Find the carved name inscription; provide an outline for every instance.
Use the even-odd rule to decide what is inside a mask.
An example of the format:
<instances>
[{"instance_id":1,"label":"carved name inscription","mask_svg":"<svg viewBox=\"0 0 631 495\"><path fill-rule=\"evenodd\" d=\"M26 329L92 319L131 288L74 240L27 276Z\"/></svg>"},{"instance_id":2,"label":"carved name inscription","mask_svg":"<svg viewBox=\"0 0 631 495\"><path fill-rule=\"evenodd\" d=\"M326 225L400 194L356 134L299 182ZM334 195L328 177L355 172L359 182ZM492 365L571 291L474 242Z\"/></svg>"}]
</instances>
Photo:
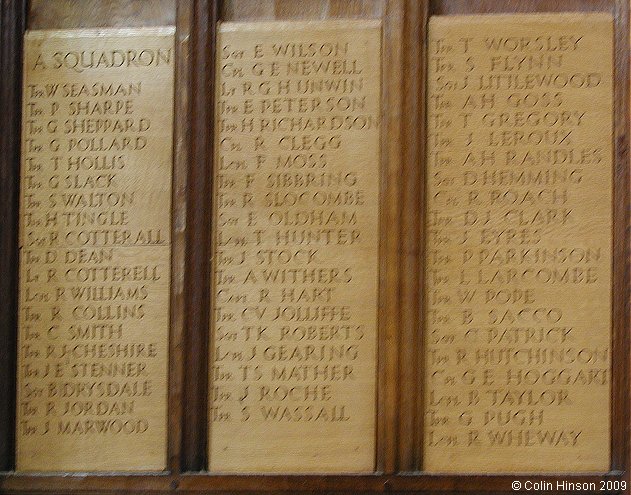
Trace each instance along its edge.
<instances>
[{"instance_id":1,"label":"carved name inscription","mask_svg":"<svg viewBox=\"0 0 631 495\"><path fill-rule=\"evenodd\" d=\"M430 21L428 127L428 183L426 295L425 468L431 471L509 472L514 471L606 471L609 465L612 197L612 19L605 14L573 15L435 17Z\"/></svg>"},{"instance_id":2,"label":"carved name inscription","mask_svg":"<svg viewBox=\"0 0 631 495\"><path fill-rule=\"evenodd\" d=\"M174 55L174 32L172 28L30 31L25 36L20 224L20 285L17 432L17 462L19 471L164 470L166 466L167 369L170 269L170 226Z\"/></svg>"},{"instance_id":3,"label":"carved name inscription","mask_svg":"<svg viewBox=\"0 0 631 495\"><path fill-rule=\"evenodd\" d=\"M380 161L380 23L376 21L317 22L221 23L217 48L216 156L214 174L213 301L209 422L210 470L229 472L340 472L371 471L374 467L378 249L378 213Z\"/></svg>"}]
</instances>

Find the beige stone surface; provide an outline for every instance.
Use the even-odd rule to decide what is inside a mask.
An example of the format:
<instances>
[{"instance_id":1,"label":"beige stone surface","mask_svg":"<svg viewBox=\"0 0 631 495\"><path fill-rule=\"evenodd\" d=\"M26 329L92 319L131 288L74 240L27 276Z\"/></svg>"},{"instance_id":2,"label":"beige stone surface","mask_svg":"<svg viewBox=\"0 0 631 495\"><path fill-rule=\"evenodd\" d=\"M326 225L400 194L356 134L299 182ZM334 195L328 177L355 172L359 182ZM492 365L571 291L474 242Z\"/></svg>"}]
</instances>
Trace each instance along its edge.
<instances>
[{"instance_id":1,"label":"beige stone surface","mask_svg":"<svg viewBox=\"0 0 631 495\"><path fill-rule=\"evenodd\" d=\"M166 461L167 378L169 319L171 192L174 56L174 28L141 28L88 30L32 31L25 35L23 115L20 215L20 284L17 433L17 466L20 471L142 471L165 469Z\"/></svg>"},{"instance_id":2,"label":"beige stone surface","mask_svg":"<svg viewBox=\"0 0 631 495\"><path fill-rule=\"evenodd\" d=\"M612 18L602 14L440 16L430 19L428 118L427 282L424 468L432 472L580 472L609 470L611 365L612 112Z\"/></svg>"},{"instance_id":3,"label":"beige stone surface","mask_svg":"<svg viewBox=\"0 0 631 495\"><path fill-rule=\"evenodd\" d=\"M224 23L219 25L217 55L216 155L214 177L213 306L210 390L209 467L212 472L311 473L371 472L375 467L376 363L380 157L381 32L379 21L324 21L312 22Z\"/></svg>"}]
</instances>

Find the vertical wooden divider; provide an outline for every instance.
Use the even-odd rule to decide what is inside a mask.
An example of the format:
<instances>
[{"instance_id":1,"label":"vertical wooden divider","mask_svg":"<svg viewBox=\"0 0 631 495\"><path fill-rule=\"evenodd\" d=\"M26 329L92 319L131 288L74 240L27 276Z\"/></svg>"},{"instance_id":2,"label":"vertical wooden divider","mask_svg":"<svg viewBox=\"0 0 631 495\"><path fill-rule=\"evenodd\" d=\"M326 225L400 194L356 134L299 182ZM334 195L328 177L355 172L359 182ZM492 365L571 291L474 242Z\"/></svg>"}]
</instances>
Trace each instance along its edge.
<instances>
[{"instance_id":1,"label":"vertical wooden divider","mask_svg":"<svg viewBox=\"0 0 631 495\"><path fill-rule=\"evenodd\" d=\"M399 438L399 408L400 400L399 379L401 339L400 323L401 309L401 289L400 285L401 267L401 221L402 217L401 188L404 183L404 161L406 113L404 109L405 54L403 46L404 42L405 3L401 1L388 1L383 22L383 58L382 103L387 115L382 133L382 204L380 234L380 279L378 332L377 441L377 457L376 470L387 474L396 472L399 464L397 449Z\"/></svg>"},{"instance_id":2,"label":"vertical wooden divider","mask_svg":"<svg viewBox=\"0 0 631 495\"><path fill-rule=\"evenodd\" d=\"M186 283L185 274L187 254L187 191L190 156L191 127L188 118L191 99L190 83L192 72L191 55L192 0L183 0L176 3L176 23L175 44L176 50L174 120L172 211L171 315L170 322L169 375L168 379L169 395L168 438L167 469L172 473L179 473L182 469L182 463L184 416L184 391L186 367L186 352L185 342L187 337L186 318Z\"/></svg>"},{"instance_id":3,"label":"vertical wooden divider","mask_svg":"<svg viewBox=\"0 0 631 495\"><path fill-rule=\"evenodd\" d=\"M2 76L0 83L0 100L2 107L0 119L0 197L0 299L2 306L0 313L0 403L0 471L9 471L15 467L15 410L16 384L18 277L18 215L21 113L22 75L21 69L23 36L26 20L25 2L21 0L2 0L1 7L0 36L0 69Z\"/></svg>"},{"instance_id":4,"label":"vertical wooden divider","mask_svg":"<svg viewBox=\"0 0 631 495\"><path fill-rule=\"evenodd\" d=\"M193 0L191 16L189 71L190 70L188 111L183 118L187 119L190 130L189 160L187 191L187 211L185 228L187 243L184 280L185 300L185 323L186 335L184 349L185 370L182 424L183 440L182 471L202 471L206 469L207 449L207 410L208 343L210 287L211 205L213 150L214 104L214 50L219 0Z\"/></svg>"},{"instance_id":5,"label":"vertical wooden divider","mask_svg":"<svg viewBox=\"0 0 631 495\"><path fill-rule=\"evenodd\" d=\"M406 129L406 141L403 162L405 180L402 186L403 204L401 210L402 247L401 278L401 321L400 325L401 339L401 362L399 368L399 421L398 430L399 454L398 471L415 472L421 464L423 437L423 395L417 390L424 377L423 317L424 297L423 285L425 252L423 229L425 222L425 173L424 158L425 154L426 70L428 1L408 0L406 4L404 59L405 74L403 91Z\"/></svg>"},{"instance_id":6,"label":"vertical wooden divider","mask_svg":"<svg viewBox=\"0 0 631 495\"><path fill-rule=\"evenodd\" d=\"M630 367L631 338L629 334L631 329L630 314L630 251L631 242L630 219L630 160L629 147L630 143L631 115L629 109L629 86L630 82L629 59L629 25L630 6L628 0L614 0L613 6L614 24L614 121L614 200L613 261L613 305L612 380L611 451L612 459L611 470L625 471L628 482L631 465L631 446L629 439L631 410L629 400L631 365Z\"/></svg>"}]
</instances>

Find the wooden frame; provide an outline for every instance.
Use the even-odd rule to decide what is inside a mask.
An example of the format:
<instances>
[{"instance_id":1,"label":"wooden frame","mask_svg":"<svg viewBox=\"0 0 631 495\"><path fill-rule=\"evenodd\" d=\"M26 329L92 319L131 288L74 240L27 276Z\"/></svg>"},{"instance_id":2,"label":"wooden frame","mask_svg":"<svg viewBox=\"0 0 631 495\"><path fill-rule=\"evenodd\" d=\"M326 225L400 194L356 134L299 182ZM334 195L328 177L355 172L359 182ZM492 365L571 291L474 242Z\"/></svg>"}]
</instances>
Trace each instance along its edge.
<instances>
[{"instance_id":1,"label":"wooden frame","mask_svg":"<svg viewBox=\"0 0 631 495\"><path fill-rule=\"evenodd\" d=\"M1 117L2 127L5 131L0 138L0 190L4 198L0 204L0 227L3 233L0 237L0 248L3 255L0 264L0 294L6 305L0 316L0 338L5 343L0 350L0 362L4 363L0 373L0 396L5 398L0 406L0 469L7 471L11 469L14 463L14 424L16 368L17 336L17 292L18 266L17 237L18 225L17 220L19 187L18 187L20 143L19 139L20 131L21 70L22 38L26 21L25 5L21 2L3 1L0 25L1 44L0 53L0 65L3 71L8 70L6 77L0 87L0 99L6 110Z\"/></svg>"},{"instance_id":2,"label":"wooden frame","mask_svg":"<svg viewBox=\"0 0 631 495\"><path fill-rule=\"evenodd\" d=\"M0 325L0 493L224 493L333 492L338 493L421 492L449 493L453 492L512 493L511 481L576 481L625 480L631 484L630 380L631 282L629 250L631 244L629 158L629 0L316 0L300 2L300 13L288 14L292 0L131 0L112 3L112 9L98 9L99 0L81 0L83 8L73 10L73 16L39 16L38 5L70 4L71 0L31 0L30 9L27 0L3 0L0 33L1 104L0 165L0 299L3 303ZM426 27L430 15L564 11L610 11L615 17L615 139L613 330L612 465L609 473L541 475L430 475L422 472L423 402L419 391L424 379L422 337L424 242L424 144ZM381 246L380 316L377 473L371 475L299 476L233 476L205 474L207 426L207 354L209 319L210 201L213 154L214 39L217 21L239 15L253 20L277 15L284 19L308 16L319 19L323 12L332 17L382 15L387 42L390 79L384 83L384 101L401 111L391 123L396 129L384 148L389 200L382 213L382 222L390 226ZM65 475L14 474L15 374L17 311L17 223L20 133L22 36L27 26L68 27L96 26L91 19L100 19L104 26L131 25L175 24L177 49L173 197L171 322L169 384L169 431L167 472L155 474Z\"/></svg>"}]
</instances>

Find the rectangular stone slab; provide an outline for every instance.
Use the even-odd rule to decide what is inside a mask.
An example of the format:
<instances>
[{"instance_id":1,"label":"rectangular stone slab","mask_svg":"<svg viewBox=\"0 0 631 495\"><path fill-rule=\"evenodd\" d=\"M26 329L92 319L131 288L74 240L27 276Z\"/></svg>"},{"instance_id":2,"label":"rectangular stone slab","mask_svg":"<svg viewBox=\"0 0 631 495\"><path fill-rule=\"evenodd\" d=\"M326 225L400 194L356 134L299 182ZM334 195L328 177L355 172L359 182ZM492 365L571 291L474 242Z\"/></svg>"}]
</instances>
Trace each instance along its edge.
<instances>
[{"instance_id":1,"label":"rectangular stone slab","mask_svg":"<svg viewBox=\"0 0 631 495\"><path fill-rule=\"evenodd\" d=\"M612 17L604 14L443 16L431 18L429 30L428 95L426 329L424 468L431 472L601 472L609 470L610 446L612 240L613 32Z\"/></svg>"},{"instance_id":2,"label":"rectangular stone slab","mask_svg":"<svg viewBox=\"0 0 631 495\"><path fill-rule=\"evenodd\" d=\"M20 221L20 284L17 425L17 470L24 471L157 471L166 468L167 378L168 361L173 94L174 74L174 28L140 28L87 30L31 31L25 35Z\"/></svg>"},{"instance_id":3,"label":"rectangular stone slab","mask_svg":"<svg viewBox=\"0 0 631 495\"><path fill-rule=\"evenodd\" d=\"M209 428L209 468L211 472L306 473L371 472L375 462L377 301L380 165L381 21L320 21L308 22L223 23L218 27L216 97L216 147L213 202L214 216Z\"/></svg>"}]
</instances>

